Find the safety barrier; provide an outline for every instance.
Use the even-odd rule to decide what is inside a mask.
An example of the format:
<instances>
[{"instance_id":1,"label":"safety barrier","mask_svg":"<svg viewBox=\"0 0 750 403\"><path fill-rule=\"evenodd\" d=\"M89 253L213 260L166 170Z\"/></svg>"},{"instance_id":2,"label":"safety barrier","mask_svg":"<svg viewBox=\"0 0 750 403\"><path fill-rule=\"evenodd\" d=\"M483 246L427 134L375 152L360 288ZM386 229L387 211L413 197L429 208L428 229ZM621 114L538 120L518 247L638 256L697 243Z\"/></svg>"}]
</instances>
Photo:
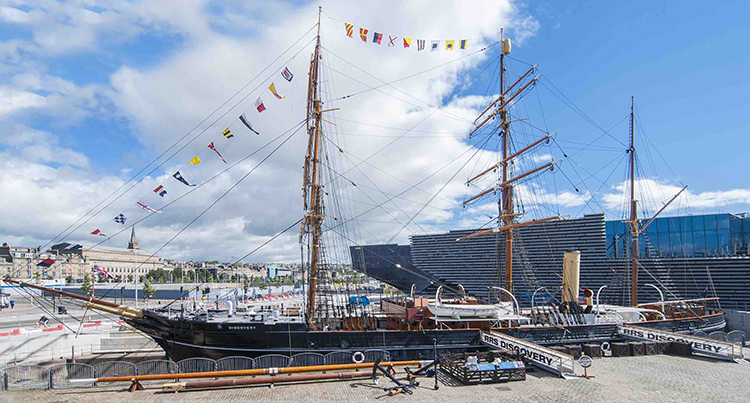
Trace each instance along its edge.
<instances>
[{"instance_id":1,"label":"safety barrier","mask_svg":"<svg viewBox=\"0 0 750 403\"><path fill-rule=\"evenodd\" d=\"M722 341L726 341L727 339L727 335L725 332L721 331L717 331L710 333L708 336L710 339Z\"/></svg>"},{"instance_id":2,"label":"safety barrier","mask_svg":"<svg viewBox=\"0 0 750 403\"><path fill-rule=\"evenodd\" d=\"M50 374L48 369L44 367L36 365L16 365L18 366L7 367L4 374L3 385L4 389L12 391L17 390L25 390L48 389L50 385Z\"/></svg>"},{"instance_id":3,"label":"safety barrier","mask_svg":"<svg viewBox=\"0 0 750 403\"><path fill-rule=\"evenodd\" d=\"M255 368L265 368L282 367L286 367L290 366L291 362L291 357L283 355L273 354L266 355L255 358Z\"/></svg>"},{"instance_id":4,"label":"safety barrier","mask_svg":"<svg viewBox=\"0 0 750 403\"><path fill-rule=\"evenodd\" d=\"M216 360L205 358L189 358L177 362L166 360L147 360L136 364L123 361L109 361L92 365L77 363L60 364L47 368L36 365L24 365L0 366L0 377L2 381L2 390L62 389L69 388L89 388L97 386L95 382L80 382L80 380L110 377L185 373L238 370L261 368L346 364L361 362L374 362L379 358L389 361L391 356L387 350L373 349L361 351L337 351L325 355L317 353L301 353L290 356L275 354L264 355L254 358L239 356L231 356Z\"/></svg>"},{"instance_id":5,"label":"safety barrier","mask_svg":"<svg viewBox=\"0 0 750 403\"><path fill-rule=\"evenodd\" d=\"M54 366L49 368L50 388L55 389L82 388L87 388L95 386L95 382L70 382L76 380L91 379L96 377L93 366L87 364L75 363L67 363Z\"/></svg>"},{"instance_id":6,"label":"safety barrier","mask_svg":"<svg viewBox=\"0 0 750 403\"><path fill-rule=\"evenodd\" d=\"M129 362L119 361L112 361L108 362L105 362L93 365L94 371L97 377L109 377L132 376L137 375L137 368L135 364Z\"/></svg>"},{"instance_id":7,"label":"safety barrier","mask_svg":"<svg viewBox=\"0 0 750 403\"><path fill-rule=\"evenodd\" d=\"M180 373L212 372L217 370L217 362L214 360L206 358L189 358L177 362L178 373Z\"/></svg>"},{"instance_id":8,"label":"safety barrier","mask_svg":"<svg viewBox=\"0 0 750 403\"><path fill-rule=\"evenodd\" d=\"M709 337L707 333L701 330L697 331L692 335L699 337L708 338Z\"/></svg>"},{"instance_id":9,"label":"safety barrier","mask_svg":"<svg viewBox=\"0 0 750 403\"><path fill-rule=\"evenodd\" d=\"M232 356L220 359L216 361L218 371L244 370L256 368L255 367L254 359L248 357L240 356Z\"/></svg>"},{"instance_id":10,"label":"safety barrier","mask_svg":"<svg viewBox=\"0 0 750 403\"><path fill-rule=\"evenodd\" d=\"M172 361L164 360L149 360L136 364L137 372L138 375L151 375L170 374L178 372L178 368L176 363Z\"/></svg>"},{"instance_id":11,"label":"safety barrier","mask_svg":"<svg viewBox=\"0 0 750 403\"><path fill-rule=\"evenodd\" d=\"M300 353L292 356L292 361L291 366L295 367L308 366L316 366L325 365L325 357L323 354L315 353Z\"/></svg>"},{"instance_id":12,"label":"safety barrier","mask_svg":"<svg viewBox=\"0 0 750 403\"><path fill-rule=\"evenodd\" d=\"M744 331L740 330L734 330L727 333L726 338L727 341L739 344L744 347L746 343L747 337L746 333Z\"/></svg>"}]
</instances>

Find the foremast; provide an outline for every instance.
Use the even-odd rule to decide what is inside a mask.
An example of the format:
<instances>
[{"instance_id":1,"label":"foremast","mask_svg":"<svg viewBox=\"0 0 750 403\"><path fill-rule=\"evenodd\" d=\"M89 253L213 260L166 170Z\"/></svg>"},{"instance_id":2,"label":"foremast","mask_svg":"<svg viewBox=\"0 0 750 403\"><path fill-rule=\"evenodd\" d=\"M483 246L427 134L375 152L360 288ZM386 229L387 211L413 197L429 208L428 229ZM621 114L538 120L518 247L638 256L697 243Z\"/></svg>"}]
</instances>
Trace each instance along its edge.
<instances>
[{"instance_id":1,"label":"foremast","mask_svg":"<svg viewBox=\"0 0 750 403\"><path fill-rule=\"evenodd\" d=\"M307 238L309 258L309 266L307 279L308 289L306 301L306 318L311 328L318 328L315 318L316 300L316 294L318 283L318 273L320 262L321 225L324 216L322 202L322 186L320 182L319 165L322 113L319 92L320 29L320 21L323 7L319 7L316 43L309 70L307 105L307 119L308 143L305 158L303 186L303 201L306 212L300 228L300 243L302 244L303 234L308 234Z\"/></svg>"}]
</instances>

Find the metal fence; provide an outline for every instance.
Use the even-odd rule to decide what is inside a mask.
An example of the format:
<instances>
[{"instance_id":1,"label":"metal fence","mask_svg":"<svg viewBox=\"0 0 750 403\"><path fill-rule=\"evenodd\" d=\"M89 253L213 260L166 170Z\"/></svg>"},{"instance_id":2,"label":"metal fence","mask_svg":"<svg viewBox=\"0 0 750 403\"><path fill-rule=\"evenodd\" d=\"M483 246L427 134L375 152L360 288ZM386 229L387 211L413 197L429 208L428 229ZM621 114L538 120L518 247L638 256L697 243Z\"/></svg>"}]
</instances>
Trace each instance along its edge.
<instances>
[{"instance_id":1,"label":"metal fence","mask_svg":"<svg viewBox=\"0 0 750 403\"><path fill-rule=\"evenodd\" d=\"M180 361L177 363L178 373L183 373L211 372L217 370L217 362L214 360L206 358L189 358Z\"/></svg>"},{"instance_id":2,"label":"metal fence","mask_svg":"<svg viewBox=\"0 0 750 403\"><path fill-rule=\"evenodd\" d=\"M357 352L353 351L337 351L325 355L317 353L302 353L291 356L272 354L265 355L254 358L239 356L226 357L218 360L206 358L191 358L177 362L166 360L148 360L136 364L122 361L113 361L100 363L93 365L74 363L60 364L48 368L36 365L14 365L0 368L0 377L2 377L2 390L64 389L69 388L88 388L97 386L92 379L106 377L204 372L215 371L241 370L259 368L346 364L357 362L373 362L382 357L386 360L391 360L387 350L374 349Z\"/></svg>"},{"instance_id":3,"label":"metal fence","mask_svg":"<svg viewBox=\"0 0 750 403\"><path fill-rule=\"evenodd\" d=\"M314 366L325 365L325 355L317 353L300 353L292 356L291 359L291 366L295 367L308 366Z\"/></svg>"},{"instance_id":4,"label":"metal fence","mask_svg":"<svg viewBox=\"0 0 750 403\"><path fill-rule=\"evenodd\" d=\"M48 389L50 385L50 373L48 369L44 367L36 365L15 365L17 366L6 367L4 375L3 384L4 390L25 390Z\"/></svg>"},{"instance_id":5,"label":"metal fence","mask_svg":"<svg viewBox=\"0 0 750 403\"><path fill-rule=\"evenodd\" d=\"M233 356L220 359L216 361L218 370L219 371L241 370L252 369L254 368L254 359L248 357L240 356Z\"/></svg>"},{"instance_id":6,"label":"metal fence","mask_svg":"<svg viewBox=\"0 0 750 403\"><path fill-rule=\"evenodd\" d=\"M135 364L129 362L119 361L112 361L110 362L106 362L93 365L94 372L98 378L105 377L110 377L133 376L137 374L137 368Z\"/></svg>"},{"instance_id":7,"label":"metal fence","mask_svg":"<svg viewBox=\"0 0 750 403\"><path fill-rule=\"evenodd\" d=\"M54 366L49 368L49 381L50 388L55 389L82 388L95 387L95 381L79 382L73 382L77 380L90 380L95 377L95 372L93 366L87 364L73 363L67 363Z\"/></svg>"},{"instance_id":8,"label":"metal fence","mask_svg":"<svg viewBox=\"0 0 750 403\"><path fill-rule=\"evenodd\" d=\"M734 330L727 333L726 338L727 341L737 343L744 347L746 343L747 337L746 333L744 331L740 330Z\"/></svg>"},{"instance_id":9,"label":"metal fence","mask_svg":"<svg viewBox=\"0 0 750 403\"><path fill-rule=\"evenodd\" d=\"M255 358L254 368L262 368L285 367L289 367L291 362L291 357L283 355L273 354L266 355Z\"/></svg>"}]
</instances>

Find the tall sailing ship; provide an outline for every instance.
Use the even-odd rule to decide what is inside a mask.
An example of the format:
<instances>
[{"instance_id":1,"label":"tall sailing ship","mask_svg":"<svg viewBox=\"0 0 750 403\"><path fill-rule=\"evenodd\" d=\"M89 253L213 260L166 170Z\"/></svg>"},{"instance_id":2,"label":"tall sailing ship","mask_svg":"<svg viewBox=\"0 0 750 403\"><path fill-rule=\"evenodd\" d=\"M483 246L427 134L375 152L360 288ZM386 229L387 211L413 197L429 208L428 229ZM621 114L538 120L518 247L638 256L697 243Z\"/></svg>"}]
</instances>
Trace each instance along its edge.
<instances>
[{"instance_id":1,"label":"tall sailing ship","mask_svg":"<svg viewBox=\"0 0 750 403\"><path fill-rule=\"evenodd\" d=\"M498 237L505 245L504 261L498 263L498 284L485 301L470 297L448 284L439 284L434 299L413 295L396 298L385 298L366 304L361 299L344 297L333 285L333 274L327 256L323 224L329 219L322 175L325 113L333 111L322 104L319 87L322 53L319 16L317 38L310 63L306 113L308 141L304 158L303 191L304 216L300 223L299 241L306 253L306 291L303 316L296 316L267 312L237 313L231 303L225 311L138 309L91 297L86 297L6 278L6 282L80 300L86 307L119 316L132 327L152 337L173 360L199 356L213 358L275 354L293 355L306 352L327 353L337 351L387 350L395 360L431 356L435 343L441 352L471 351L483 348L479 338L479 330L492 330L509 334L542 344L606 341L616 337L616 324L632 322L665 330L691 332L724 327L723 312L707 307L705 300L677 301L640 305L637 298L638 236L632 236L632 307L595 304L590 290L584 290L585 300L579 300L578 270L575 254L566 255L562 302L522 309L514 297L513 273L514 229L562 219L556 215L520 222L521 214L514 211L514 186L521 181L554 169L559 161L548 162L517 175L510 168L520 156L551 140L551 135L546 135L515 151L511 147L512 123L519 121L510 117L509 107L538 82L534 65L511 83L507 83L505 59L511 52L510 40L501 37L499 82L501 94L477 116L471 136L490 125L501 140L501 159L467 181L468 186L496 173L496 182L476 195L464 200L464 205L498 194L498 211L493 227L464 236L457 243L479 237ZM631 174L631 230L636 235L646 227L638 217L633 178ZM451 300L443 300L442 290L454 291L459 296ZM631 113L631 173L635 166Z\"/></svg>"}]
</instances>

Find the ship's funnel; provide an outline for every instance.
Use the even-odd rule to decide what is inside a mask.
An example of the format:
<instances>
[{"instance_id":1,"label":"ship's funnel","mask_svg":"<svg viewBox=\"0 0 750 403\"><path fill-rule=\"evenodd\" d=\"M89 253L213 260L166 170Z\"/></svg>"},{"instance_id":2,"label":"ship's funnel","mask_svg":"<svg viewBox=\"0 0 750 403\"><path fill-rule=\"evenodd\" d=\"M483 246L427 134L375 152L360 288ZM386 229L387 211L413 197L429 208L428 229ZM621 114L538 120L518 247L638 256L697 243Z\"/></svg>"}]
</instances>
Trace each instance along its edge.
<instances>
[{"instance_id":1,"label":"ship's funnel","mask_svg":"<svg viewBox=\"0 0 750 403\"><path fill-rule=\"evenodd\" d=\"M580 258L580 252L575 251L573 252L565 252L563 264L563 290L562 294L563 302L573 302L577 303L579 295Z\"/></svg>"}]
</instances>

